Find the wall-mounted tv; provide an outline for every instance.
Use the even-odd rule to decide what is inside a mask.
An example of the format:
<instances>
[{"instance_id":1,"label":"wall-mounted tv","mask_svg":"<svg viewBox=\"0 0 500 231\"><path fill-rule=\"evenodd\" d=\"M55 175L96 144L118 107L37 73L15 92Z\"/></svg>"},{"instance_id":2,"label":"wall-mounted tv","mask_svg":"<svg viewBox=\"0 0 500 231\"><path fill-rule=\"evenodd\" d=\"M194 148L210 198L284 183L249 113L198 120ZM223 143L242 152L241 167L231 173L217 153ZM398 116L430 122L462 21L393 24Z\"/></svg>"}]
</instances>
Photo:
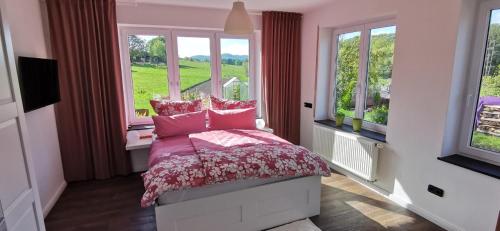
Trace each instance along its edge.
<instances>
[{"instance_id":1,"label":"wall-mounted tv","mask_svg":"<svg viewBox=\"0 0 500 231\"><path fill-rule=\"evenodd\" d=\"M18 63L19 71L19 80L23 103L24 111L27 112L31 111L59 102L60 98L57 61L50 59L44 59L28 57L19 57Z\"/></svg>"}]
</instances>

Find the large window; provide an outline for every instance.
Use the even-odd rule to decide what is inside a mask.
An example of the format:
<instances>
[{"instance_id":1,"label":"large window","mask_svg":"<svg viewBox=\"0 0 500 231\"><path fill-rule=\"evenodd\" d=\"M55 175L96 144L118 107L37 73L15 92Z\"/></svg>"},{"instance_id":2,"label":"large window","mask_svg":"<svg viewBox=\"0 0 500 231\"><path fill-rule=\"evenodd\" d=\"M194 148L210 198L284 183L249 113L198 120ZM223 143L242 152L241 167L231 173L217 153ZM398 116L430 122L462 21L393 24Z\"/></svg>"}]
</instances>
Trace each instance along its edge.
<instances>
[{"instance_id":1,"label":"large window","mask_svg":"<svg viewBox=\"0 0 500 231\"><path fill-rule=\"evenodd\" d=\"M250 47L249 39L233 38L224 38L220 39L221 59L222 93L224 98L236 100L246 100L250 98L250 84L249 80L250 74L250 65L249 61Z\"/></svg>"},{"instance_id":2,"label":"large window","mask_svg":"<svg viewBox=\"0 0 500 231\"><path fill-rule=\"evenodd\" d=\"M357 84L358 82L360 70L360 44L361 32L358 31L354 32L350 32L337 35L337 54L335 78L335 113L344 113L347 117L354 118L356 113Z\"/></svg>"},{"instance_id":3,"label":"large window","mask_svg":"<svg viewBox=\"0 0 500 231\"><path fill-rule=\"evenodd\" d=\"M475 53L473 60L473 67L471 71L470 81L468 85L468 97L462 133L462 139L460 147L461 152L485 159L500 163L500 1L488 1L481 5L478 23L478 30L476 38Z\"/></svg>"},{"instance_id":4,"label":"large window","mask_svg":"<svg viewBox=\"0 0 500 231\"><path fill-rule=\"evenodd\" d=\"M335 119L335 114L340 113L345 114L347 123L351 123L352 118L360 118L364 120L363 126L367 129L385 133L385 126L387 125L390 97L390 89L392 73L396 27L391 21L379 22L381 23L368 24L336 30L334 32L334 44L333 49L334 59L332 81L332 104L331 116Z\"/></svg>"},{"instance_id":5,"label":"large window","mask_svg":"<svg viewBox=\"0 0 500 231\"><path fill-rule=\"evenodd\" d=\"M178 69L180 84L181 99L186 100L203 99L204 106L208 107L210 102L209 97L212 92L211 57L210 38L206 37L177 37Z\"/></svg>"},{"instance_id":6,"label":"large window","mask_svg":"<svg viewBox=\"0 0 500 231\"><path fill-rule=\"evenodd\" d=\"M167 68L165 42L165 37L157 35L128 35L128 45L130 60L129 70L130 70L133 89L134 102L133 107L138 109L135 112L137 117L143 117L154 114L149 102L150 99L160 97L169 98L169 89Z\"/></svg>"},{"instance_id":7,"label":"large window","mask_svg":"<svg viewBox=\"0 0 500 231\"><path fill-rule=\"evenodd\" d=\"M232 36L213 31L161 29L155 28L140 28L120 27L120 41L124 82L129 124L151 122L151 116L155 114L149 103L150 100L163 98L175 100L182 100L203 99L204 105L209 107L209 96L212 95L223 98L238 100L255 99L256 80L253 52L254 36Z\"/></svg>"}]
</instances>

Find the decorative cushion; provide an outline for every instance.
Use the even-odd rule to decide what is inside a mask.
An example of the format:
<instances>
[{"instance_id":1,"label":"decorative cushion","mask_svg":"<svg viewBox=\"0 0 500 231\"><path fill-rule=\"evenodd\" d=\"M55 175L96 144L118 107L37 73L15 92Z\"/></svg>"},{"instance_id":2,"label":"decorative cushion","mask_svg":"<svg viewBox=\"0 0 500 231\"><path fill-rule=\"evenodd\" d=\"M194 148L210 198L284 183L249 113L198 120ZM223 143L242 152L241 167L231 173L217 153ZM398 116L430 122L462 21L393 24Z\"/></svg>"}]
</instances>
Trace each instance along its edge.
<instances>
[{"instance_id":1,"label":"decorative cushion","mask_svg":"<svg viewBox=\"0 0 500 231\"><path fill-rule=\"evenodd\" d=\"M256 128L255 117L256 119L256 112L255 108L250 108L246 109L242 109L220 110L214 110L208 109L208 130L216 130L239 129L244 129L255 130Z\"/></svg>"},{"instance_id":2,"label":"decorative cushion","mask_svg":"<svg viewBox=\"0 0 500 231\"><path fill-rule=\"evenodd\" d=\"M205 111L196 112L176 115L170 116L153 116L153 121L155 125L155 132L160 139L173 136L184 135L206 131L206 115Z\"/></svg>"},{"instance_id":3,"label":"decorative cushion","mask_svg":"<svg viewBox=\"0 0 500 231\"><path fill-rule=\"evenodd\" d=\"M198 100L188 101L183 101L161 100L150 100L150 103L156 113L161 116L168 116L187 113L193 112L197 112L202 110L202 101L203 100L199 99Z\"/></svg>"},{"instance_id":4,"label":"decorative cushion","mask_svg":"<svg viewBox=\"0 0 500 231\"><path fill-rule=\"evenodd\" d=\"M218 98L216 97L212 96L210 97L211 101L211 105L212 109L218 110L237 109L255 108L256 106L257 101L255 100L238 101L223 99Z\"/></svg>"}]
</instances>

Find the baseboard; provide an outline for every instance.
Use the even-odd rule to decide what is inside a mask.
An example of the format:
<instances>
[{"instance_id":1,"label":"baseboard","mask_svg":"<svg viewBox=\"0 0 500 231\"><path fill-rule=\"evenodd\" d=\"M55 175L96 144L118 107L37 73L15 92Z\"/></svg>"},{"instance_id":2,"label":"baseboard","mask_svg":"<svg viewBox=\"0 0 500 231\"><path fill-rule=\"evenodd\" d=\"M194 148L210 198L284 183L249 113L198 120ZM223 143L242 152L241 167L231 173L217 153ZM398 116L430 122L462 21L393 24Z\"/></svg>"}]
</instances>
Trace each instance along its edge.
<instances>
[{"instance_id":1,"label":"baseboard","mask_svg":"<svg viewBox=\"0 0 500 231\"><path fill-rule=\"evenodd\" d=\"M422 208L417 206L395 194L389 192L379 187L371 182L369 182L359 177L336 165L329 163L334 170L339 172L351 179L361 184L367 188L380 195L388 199L402 207L407 209L432 222L444 229L448 230L463 231L464 229L459 227L444 219Z\"/></svg>"},{"instance_id":2,"label":"baseboard","mask_svg":"<svg viewBox=\"0 0 500 231\"><path fill-rule=\"evenodd\" d=\"M432 213L405 200L394 194L390 194L387 198L397 204L413 212L434 223L444 229L449 230L460 231L464 231L464 229L460 228L446 220Z\"/></svg>"},{"instance_id":3,"label":"baseboard","mask_svg":"<svg viewBox=\"0 0 500 231\"><path fill-rule=\"evenodd\" d=\"M64 191L67 185L67 181L63 181L54 194L50 199L43 209L43 215L45 219L54 206Z\"/></svg>"}]
</instances>

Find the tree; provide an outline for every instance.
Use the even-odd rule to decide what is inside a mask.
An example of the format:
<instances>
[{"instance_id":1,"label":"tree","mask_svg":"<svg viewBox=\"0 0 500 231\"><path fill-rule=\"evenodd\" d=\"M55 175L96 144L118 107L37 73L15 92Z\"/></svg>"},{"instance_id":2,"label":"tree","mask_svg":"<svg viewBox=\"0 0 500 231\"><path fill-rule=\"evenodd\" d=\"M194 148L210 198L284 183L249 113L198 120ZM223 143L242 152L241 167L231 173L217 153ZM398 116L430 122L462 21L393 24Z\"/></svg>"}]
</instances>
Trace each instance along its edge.
<instances>
[{"instance_id":1,"label":"tree","mask_svg":"<svg viewBox=\"0 0 500 231\"><path fill-rule=\"evenodd\" d=\"M490 64L492 68L490 72L491 73L485 73L486 75L500 72L499 68L500 62L500 24L492 24L490 27L488 34L488 42L490 42L491 43L486 45L491 46L493 47L493 51Z\"/></svg>"},{"instance_id":2,"label":"tree","mask_svg":"<svg viewBox=\"0 0 500 231\"><path fill-rule=\"evenodd\" d=\"M166 63L166 58L165 41L163 37L158 36L148 41L147 46L147 50L150 56L151 56L154 63L158 64L159 62Z\"/></svg>"},{"instance_id":3,"label":"tree","mask_svg":"<svg viewBox=\"0 0 500 231\"><path fill-rule=\"evenodd\" d=\"M351 101L354 94L354 90L357 82L358 77L359 63L359 52L360 36L355 37L339 41L339 48L337 62L336 88L337 98L337 107L346 110L350 110L351 106Z\"/></svg>"},{"instance_id":4,"label":"tree","mask_svg":"<svg viewBox=\"0 0 500 231\"><path fill-rule=\"evenodd\" d=\"M145 56L146 52L146 46L144 40L141 39L135 35L132 35L128 37L129 46L129 50L130 58L132 62L136 61Z\"/></svg>"},{"instance_id":5,"label":"tree","mask_svg":"<svg viewBox=\"0 0 500 231\"><path fill-rule=\"evenodd\" d=\"M484 76L482 79L480 92L480 96L495 96L500 97L500 76Z\"/></svg>"},{"instance_id":6,"label":"tree","mask_svg":"<svg viewBox=\"0 0 500 231\"><path fill-rule=\"evenodd\" d=\"M372 37L370 47L369 60L370 58L368 73L368 93L370 98L371 96L374 100L375 106L380 106L382 102L380 97L382 88L388 88L390 83L389 79L391 78L392 74L393 61L395 38L394 34L380 34Z\"/></svg>"},{"instance_id":7,"label":"tree","mask_svg":"<svg viewBox=\"0 0 500 231\"><path fill-rule=\"evenodd\" d=\"M394 48L395 34L381 34L370 37L369 61L368 72L368 96L374 100L374 122L385 123L387 120L388 107L381 97L381 90L389 87L392 70ZM336 85L336 105L340 112L351 111L354 106L352 101L356 94L355 90L358 79L360 64L359 65L360 56L360 36L339 40L337 62Z\"/></svg>"}]
</instances>

